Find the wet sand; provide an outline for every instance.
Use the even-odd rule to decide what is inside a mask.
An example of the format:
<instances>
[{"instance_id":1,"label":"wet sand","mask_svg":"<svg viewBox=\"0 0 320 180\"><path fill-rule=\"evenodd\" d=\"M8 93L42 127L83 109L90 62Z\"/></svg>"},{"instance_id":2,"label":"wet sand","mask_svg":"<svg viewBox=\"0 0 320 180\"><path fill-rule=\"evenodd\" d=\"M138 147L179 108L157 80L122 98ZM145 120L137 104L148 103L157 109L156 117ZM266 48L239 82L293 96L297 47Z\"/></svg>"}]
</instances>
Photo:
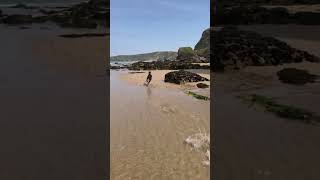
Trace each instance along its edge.
<instances>
[{"instance_id":1,"label":"wet sand","mask_svg":"<svg viewBox=\"0 0 320 180\"><path fill-rule=\"evenodd\" d=\"M188 137L201 132L209 134L210 130L210 105L209 101L201 101L187 95L179 89L162 87L158 80L158 75L163 73L162 71L154 72L153 85L148 87L127 81L122 78L125 76L130 76L135 77L146 76L146 74L130 74L126 71L111 71L111 120L110 124L111 128L111 179L115 180L132 179L167 179L184 180L188 179L199 180L209 179L209 167L203 163L206 159L205 150L200 149L196 150L184 142ZM142 83L145 79L144 77Z\"/></svg>"},{"instance_id":2,"label":"wet sand","mask_svg":"<svg viewBox=\"0 0 320 180\"><path fill-rule=\"evenodd\" d=\"M258 109L250 108L235 96L246 94L257 94L275 98L278 102L306 109L320 115L319 107L320 105L320 84L316 83L299 86L284 84L277 79L276 72L285 67L295 67L301 69L305 69L312 73L320 75L320 64L304 62L305 63L291 64L279 66L257 67L249 67L235 73L215 74L215 84L213 94L214 109L213 114L215 120L213 129L215 137L214 141L216 146L214 164L215 168L213 173L215 178L220 179L233 180L264 179L281 180L285 179L296 180L306 179L313 180L319 179L320 175L317 164L320 160L320 156L317 155L320 148L320 143L318 140L320 133L320 127L312 125L280 118L267 112L262 111ZM306 50L311 53L319 55L320 44L319 37L316 32L319 27L288 25L258 25L242 27L244 29L253 30L268 36L273 36L285 41L294 47Z\"/></svg>"},{"instance_id":3,"label":"wet sand","mask_svg":"<svg viewBox=\"0 0 320 180\"><path fill-rule=\"evenodd\" d=\"M1 52L0 71L0 92L1 99L0 104L1 110L0 117L1 121L0 132L1 147L0 152L0 179L12 180L23 179L29 180L44 179L50 180L63 179L71 180L106 179L107 156L106 135L107 131L106 100L106 86L107 81L104 75L104 61L108 56L107 38L74 40L58 38L59 33L78 32L77 30L64 30L57 27L48 25L49 29L44 30L39 27L45 25L32 25L31 29L21 30L17 27L0 25Z\"/></svg>"}]
</instances>

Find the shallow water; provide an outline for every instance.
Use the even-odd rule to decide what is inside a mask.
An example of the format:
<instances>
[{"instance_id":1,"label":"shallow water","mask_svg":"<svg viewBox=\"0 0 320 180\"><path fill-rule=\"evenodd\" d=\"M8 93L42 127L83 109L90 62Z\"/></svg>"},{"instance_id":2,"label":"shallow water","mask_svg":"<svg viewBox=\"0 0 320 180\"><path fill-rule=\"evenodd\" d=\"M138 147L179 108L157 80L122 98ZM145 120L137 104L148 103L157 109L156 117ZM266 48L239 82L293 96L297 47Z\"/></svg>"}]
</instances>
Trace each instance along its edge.
<instances>
[{"instance_id":1,"label":"shallow water","mask_svg":"<svg viewBox=\"0 0 320 180\"><path fill-rule=\"evenodd\" d=\"M209 133L210 106L209 102L197 100L181 91L175 90L157 89L150 87L130 85L119 79L119 73L128 73L125 71L111 71L110 81L111 83L111 117L110 121L111 131L111 179L115 180L132 179L194 179L209 179L209 168L202 163L206 159L205 152L193 150L190 146L184 143L185 139L194 134L201 132Z\"/></svg>"}]
</instances>

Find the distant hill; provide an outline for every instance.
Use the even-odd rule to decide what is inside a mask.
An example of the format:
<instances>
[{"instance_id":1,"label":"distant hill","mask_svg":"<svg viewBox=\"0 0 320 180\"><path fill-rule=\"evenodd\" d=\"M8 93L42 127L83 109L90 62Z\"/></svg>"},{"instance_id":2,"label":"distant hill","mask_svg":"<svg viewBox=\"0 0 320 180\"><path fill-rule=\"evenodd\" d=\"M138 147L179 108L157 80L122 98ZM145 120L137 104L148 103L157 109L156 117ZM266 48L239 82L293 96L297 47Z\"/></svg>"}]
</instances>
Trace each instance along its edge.
<instances>
[{"instance_id":1,"label":"distant hill","mask_svg":"<svg viewBox=\"0 0 320 180\"><path fill-rule=\"evenodd\" d=\"M156 52L148 53L133 55L124 55L112 56L110 59L111 62L118 61L145 61L168 60L172 60L176 59L177 55L177 52L169 51L164 51L160 52Z\"/></svg>"}]
</instances>

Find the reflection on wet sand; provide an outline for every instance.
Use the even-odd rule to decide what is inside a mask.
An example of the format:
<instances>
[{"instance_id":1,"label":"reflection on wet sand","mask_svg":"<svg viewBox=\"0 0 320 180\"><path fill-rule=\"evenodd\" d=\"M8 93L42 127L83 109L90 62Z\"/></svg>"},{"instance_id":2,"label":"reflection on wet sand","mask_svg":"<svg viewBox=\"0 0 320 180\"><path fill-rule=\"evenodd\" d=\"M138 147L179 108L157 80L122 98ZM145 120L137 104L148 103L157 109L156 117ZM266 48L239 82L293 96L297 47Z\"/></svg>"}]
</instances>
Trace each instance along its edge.
<instances>
[{"instance_id":1,"label":"reflection on wet sand","mask_svg":"<svg viewBox=\"0 0 320 180\"><path fill-rule=\"evenodd\" d=\"M148 87L146 89L148 97L150 97L152 92L151 93L151 89L152 88Z\"/></svg>"}]
</instances>

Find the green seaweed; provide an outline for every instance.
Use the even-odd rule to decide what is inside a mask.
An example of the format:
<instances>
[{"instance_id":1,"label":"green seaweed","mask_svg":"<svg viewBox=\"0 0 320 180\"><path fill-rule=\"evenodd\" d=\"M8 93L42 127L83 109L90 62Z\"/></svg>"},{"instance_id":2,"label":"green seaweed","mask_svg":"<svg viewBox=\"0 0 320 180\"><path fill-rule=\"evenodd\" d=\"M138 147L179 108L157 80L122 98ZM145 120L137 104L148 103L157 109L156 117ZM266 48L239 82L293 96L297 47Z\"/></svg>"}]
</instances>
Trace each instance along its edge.
<instances>
[{"instance_id":1,"label":"green seaweed","mask_svg":"<svg viewBox=\"0 0 320 180\"><path fill-rule=\"evenodd\" d=\"M201 95L190 91L188 91L187 94L192 96L197 99L202 100L206 100L206 101L210 100L210 98L206 96Z\"/></svg>"},{"instance_id":2,"label":"green seaweed","mask_svg":"<svg viewBox=\"0 0 320 180\"><path fill-rule=\"evenodd\" d=\"M279 117L287 119L296 120L302 121L308 123L315 123L315 122L319 123L319 117L315 116L315 114L307 110L299 108L292 106L281 104L277 102L273 99L265 96L254 94L251 95L241 96L238 97L245 101L251 103L250 106L252 106L256 104L263 108L267 111L273 113Z\"/></svg>"}]
</instances>

